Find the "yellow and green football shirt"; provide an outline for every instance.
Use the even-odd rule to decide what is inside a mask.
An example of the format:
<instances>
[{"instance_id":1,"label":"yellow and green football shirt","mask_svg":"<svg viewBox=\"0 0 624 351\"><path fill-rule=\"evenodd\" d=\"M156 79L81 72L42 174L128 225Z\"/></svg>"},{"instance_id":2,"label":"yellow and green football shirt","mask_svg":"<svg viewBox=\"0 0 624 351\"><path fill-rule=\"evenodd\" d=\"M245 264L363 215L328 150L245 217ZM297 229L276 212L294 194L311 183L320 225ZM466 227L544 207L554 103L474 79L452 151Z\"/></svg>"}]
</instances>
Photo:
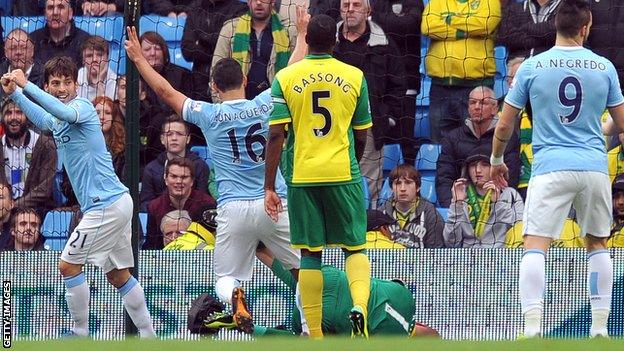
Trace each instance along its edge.
<instances>
[{"instance_id":1,"label":"yellow and green football shirt","mask_svg":"<svg viewBox=\"0 0 624 351\"><path fill-rule=\"evenodd\" d=\"M274 108L269 119L269 125L288 124L288 134L285 156L282 160L282 170L288 186L318 186L356 183L361 181L359 166L355 155L353 130L367 129L372 126L369 104L367 84L362 71L357 68L341 62L328 55L308 55L305 59L282 70L276 75L272 85L271 91Z\"/></svg>"}]
</instances>

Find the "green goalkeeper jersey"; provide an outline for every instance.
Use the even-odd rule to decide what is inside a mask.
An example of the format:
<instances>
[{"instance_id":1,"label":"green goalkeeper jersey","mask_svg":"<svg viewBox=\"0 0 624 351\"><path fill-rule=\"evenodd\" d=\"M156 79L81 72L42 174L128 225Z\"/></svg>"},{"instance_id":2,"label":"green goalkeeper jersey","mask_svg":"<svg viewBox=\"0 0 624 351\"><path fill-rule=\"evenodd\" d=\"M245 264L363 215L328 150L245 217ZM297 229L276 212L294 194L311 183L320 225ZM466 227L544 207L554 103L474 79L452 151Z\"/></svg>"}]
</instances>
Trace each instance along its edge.
<instances>
[{"instance_id":1,"label":"green goalkeeper jersey","mask_svg":"<svg viewBox=\"0 0 624 351\"><path fill-rule=\"evenodd\" d=\"M367 321L370 334L400 334L404 335L408 334L408 325L415 311L415 302L412 294L409 289L397 282L372 278L371 282ZM323 289L322 324L322 329L325 334L351 334L352 329L349 317L349 313L353 306L346 275L344 272L332 266L324 265L321 270L323 275L324 285ZM284 269L279 261L275 260L271 268L275 275L295 292L296 282L290 273ZM299 310L295 307L293 311L293 329L296 334L301 333L301 320Z\"/></svg>"}]
</instances>

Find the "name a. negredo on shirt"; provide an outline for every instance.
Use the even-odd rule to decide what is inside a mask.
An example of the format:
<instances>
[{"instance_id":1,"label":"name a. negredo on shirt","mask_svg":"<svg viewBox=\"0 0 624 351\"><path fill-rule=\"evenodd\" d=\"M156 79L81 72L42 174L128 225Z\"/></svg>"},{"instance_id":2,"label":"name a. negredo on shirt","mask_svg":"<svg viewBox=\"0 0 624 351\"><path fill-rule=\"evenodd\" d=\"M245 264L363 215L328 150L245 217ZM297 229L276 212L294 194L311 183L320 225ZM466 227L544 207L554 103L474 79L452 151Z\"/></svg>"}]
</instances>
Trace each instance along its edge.
<instances>
[{"instance_id":1,"label":"name a. negredo on shirt","mask_svg":"<svg viewBox=\"0 0 624 351\"><path fill-rule=\"evenodd\" d=\"M352 88L351 84L346 83L344 79L339 76L335 76L331 73L318 72L317 74L312 73L307 77L301 78L301 85L294 85L293 90L298 93L302 93L304 88L312 84L321 82L332 83L341 88L344 93L348 93Z\"/></svg>"},{"instance_id":2,"label":"name a. negredo on shirt","mask_svg":"<svg viewBox=\"0 0 624 351\"><path fill-rule=\"evenodd\" d=\"M258 118L266 115L270 112L272 107L268 104L263 104L259 106L261 107L247 109L237 113L224 113L224 112L220 114L215 118L218 123L228 122L238 120L242 120L252 118Z\"/></svg>"},{"instance_id":3,"label":"name a. negredo on shirt","mask_svg":"<svg viewBox=\"0 0 624 351\"><path fill-rule=\"evenodd\" d=\"M550 59L548 63L537 61L535 68L575 68L593 70L597 70L606 71L606 65L601 62L597 62L593 60L585 59Z\"/></svg>"}]
</instances>

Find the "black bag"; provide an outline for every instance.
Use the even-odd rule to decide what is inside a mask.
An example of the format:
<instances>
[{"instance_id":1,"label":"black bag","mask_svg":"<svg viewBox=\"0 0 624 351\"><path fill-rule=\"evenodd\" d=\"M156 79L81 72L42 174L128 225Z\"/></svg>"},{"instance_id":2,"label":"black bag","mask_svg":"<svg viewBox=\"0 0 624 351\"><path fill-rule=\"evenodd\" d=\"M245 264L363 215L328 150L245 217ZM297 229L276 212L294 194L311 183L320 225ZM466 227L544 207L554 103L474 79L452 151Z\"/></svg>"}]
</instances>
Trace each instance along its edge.
<instances>
[{"instance_id":1,"label":"black bag","mask_svg":"<svg viewBox=\"0 0 624 351\"><path fill-rule=\"evenodd\" d=\"M194 300L192 301L191 306L188 312L187 325L190 332L205 335L216 334L219 329L209 329L204 326L204 322L206 318L216 312L223 312L225 308L224 304L207 293L204 293Z\"/></svg>"}]
</instances>

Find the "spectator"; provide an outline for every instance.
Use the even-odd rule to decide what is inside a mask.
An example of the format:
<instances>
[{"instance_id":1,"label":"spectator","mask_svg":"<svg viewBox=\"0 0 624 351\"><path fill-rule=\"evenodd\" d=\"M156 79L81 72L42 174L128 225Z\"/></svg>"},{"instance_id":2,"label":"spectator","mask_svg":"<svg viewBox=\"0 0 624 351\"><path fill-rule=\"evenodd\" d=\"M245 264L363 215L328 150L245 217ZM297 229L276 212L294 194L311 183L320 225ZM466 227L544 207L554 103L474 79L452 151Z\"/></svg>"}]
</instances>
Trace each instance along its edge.
<instances>
[{"instance_id":1,"label":"spectator","mask_svg":"<svg viewBox=\"0 0 624 351\"><path fill-rule=\"evenodd\" d=\"M191 97L196 100L211 101L211 95L209 91L210 74L214 51L219 37L219 33L225 21L239 16L246 12L248 8L244 3L238 0L199 0L191 5L192 9L189 14L184 29L181 46L183 55L186 60L193 62L192 76L193 82L193 94Z\"/></svg>"},{"instance_id":2,"label":"spectator","mask_svg":"<svg viewBox=\"0 0 624 351\"><path fill-rule=\"evenodd\" d=\"M98 17L103 16L112 16L117 15L124 12L124 6L125 0L77 0L76 5L76 11L77 15Z\"/></svg>"},{"instance_id":3,"label":"spectator","mask_svg":"<svg viewBox=\"0 0 624 351\"><path fill-rule=\"evenodd\" d=\"M480 145L491 145L494 133L494 129L498 121L497 115L498 109L498 104L493 91L487 87L477 87L472 90L470 94L468 111L469 117L464 124L448 133L442 140L442 150L437 162L436 188L438 203L443 207L449 207L451 203L451 188L455 180L460 178L462 167L469 153ZM506 163L509 168L509 186L513 187L517 186L520 166L520 156L518 135L514 134L511 139L504 155Z\"/></svg>"},{"instance_id":4,"label":"spectator","mask_svg":"<svg viewBox=\"0 0 624 351\"><path fill-rule=\"evenodd\" d=\"M396 249L403 249L406 247L394 241L393 242L389 226L396 224L396 220L389 216L389 215L377 210L367 210L367 218L366 249L383 249L387 248Z\"/></svg>"},{"instance_id":5,"label":"spectator","mask_svg":"<svg viewBox=\"0 0 624 351\"><path fill-rule=\"evenodd\" d=\"M179 236L164 247L164 250L214 250L215 244L215 235L198 222L192 222L184 232Z\"/></svg>"},{"instance_id":6,"label":"spectator","mask_svg":"<svg viewBox=\"0 0 624 351\"><path fill-rule=\"evenodd\" d=\"M551 243L551 247L568 248L580 248L584 247L584 242L580 235L581 230L576 221L572 218L567 218L563 224L563 228L560 234L560 238L555 240ZM506 234L505 243L506 248L523 248L523 222L521 221L515 224Z\"/></svg>"},{"instance_id":7,"label":"spectator","mask_svg":"<svg viewBox=\"0 0 624 351\"><path fill-rule=\"evenodd\" d=\"M402 99L403 113L397 122L397 126L391 129L391 138L396 142L400 142L406 163L413 164L417 153L414 136L414 127L416 111L416 97L420 90L421 38L420 34L421 18L423 10L422 0L384 0L372 2L372 19L375 23L379 24L386 34L397 46L405 67L407 89Z\"/></svg>"},{"instance_id":8,"label":"spectator","mask_svg":"<svg viewBox=\"0 0 624 351\"><path fill-rule=\"evenodd\" d=\"M115 98L117 78L116 73L109 68L109 43L101 37L97 36L90 36L82 45L82 51L83 65L78 72L78 96L91 101L99 96L108 96L111 100Z\"/></svg>"},{"instance_id":9,"label":"spectator","mask_svg":"<svg viewBox=\"0 0 624 351\"><path fill-rule=\"evenodd\" d=\"M444 248L444 239L442 235L445 222L432 203L423 198L419 194L421 183L420 175L414 167L408 164L398 166L390 172L389 179L392 185L393 198L387 201L382 208L383 212L392 217L396 221L389 226L392 240L409 248Z\"/></svg>"},{"instance_id":10,"label":"spectator","mask_svg":"<svg viewBox=\"0 0 624 351\"><path fill-rule=\"evenodd\" d=\"M13 30L7 35L4 50L6 58L0 65L0 73L4 74L10 72L15 69L21 69L25 74L29 80L40 87L43 87L43 65L39 62L34 62L34 44L27 32L19 28ZM4 97L6 94L1 90L0 98Z\"/></svg>"},{"instance_id":11,"label":"spectator","mask_svg":"<svg viewBox=\"0 0 624 351\"><path fill-rule=\"evenodd\" d=\"M430 37L431 41L425 61L427 73L432 78L429 115L432 141L439 143L444 135L453 129L461 126L464 118L470 91L477 86L493 86L496 68L494 58L494 36L500 21L500 0L467 1L445 0L431 0L424 9L421 27L422 34Z\"/></svg>"},{"instance_id":12,"label":"spectator","mask_svg":"<svg viewBox=\"0 0 624 351\"><path fill-rule=\"evenodd\" d=\"M296 40L296 26L289 26L289 20L283 18L274 11L274 2L263 0L248 0L249 12L243 15L225 22L219 34L212 61L212 68L221 58L234 58L240 63L247 78L246 92L246 99L252 99L265 90L269 89L276 73L283 68L287 66L290 55L294 48Z\"/></svg>"},{"instance_id":13,"label":"spectator","mask_svg":"<svg viewBox=\"0 0 624 351\"><path fill-rule=\"evenodd\" d=\"M194 153L188 152L187 147L189 140L189 129L186 122L176 115L171 115L162 125L162 132L159 139L166 149L156 159L147 164L144 171L142 181L142 188L140 194L141 211L145 211L149 202L162 194L166 189L164 177L165 173L166 165L174 159L181 158L187 158L194 166L193 172L194 178L192 183L195 189L200 189L205 191L207 188L208 177L210 172L208 167L205 162Z\"/></svg>"},{"instance_id":14,"label":"spectator","mask_svg":"<svg viewBox=\"0 0 624 351\"><path fill-rule=\"evenodd\" d=\"M526 0L520 3L513 1L503 8L502 16L497 37L497 45L504 45L507 49L508 57L520 57L524 58L533 56L543 52L551 48L555 43L556 34L555 23L555 15L562 0Z\"/></svg>"},{"instance_id":15,"label":"spectator","mask_svg":"<svg viewBox=\"0 0 624 351\"><path fill-rule=\"evenodd\" d=\"M619 133L618 136L619 145L608 151L607 155L608 163L608 170L610 179L612 184L619 175L624 173L624 133Z\"/></svg>"},{"instance_id":16,"label":"spectator","mask_svg":"<svg viewBox=\"0 0 624 351\"><path fill-rule=\"evenodd\" d=\"M195 171L195 166L191 160L183 158L170 159L165 168L164 179L166 186L166 190L159 196L150 202L147 208L148 216L148 224L146 240L142 249L163 249L163 234L159 229L159 225L166 214L175 210L179 211L184 210L188 212L192 221L199 221L203 219L203 213L207 210L216 208L216 201L202 190L193 188L194 179L196 178Z\"/></svg>"},{"instance_id":17,"label":"spectator","mask_svg":"<svg viewBox=\"0 0 624 351\"><path fill-rule=\"evenodd\" d=\"M170 243L182 235L182 234L189 226L192 222L190 216L186 210L180 210L176 209L166 214L165 215L160 222L160 232L163 237L163 247L167 247Z\"/></svg>"},{"instance_id":18,"label":"spectator","mask_svg":"<svg viewBox=\"0 0 624 351\"><path fill-rule=\"evenodd\" d=\"M51 207L53 202L52 191L57 161L56 147L52 138L44 134L40 134L29 128L29 122L19 106L10 99L5 99L1 107L2 117L2 124L6 134L1 138L2 144L0 151L0 163L2 170L0 177L4 178L11 185L13 198L16 206L21 207L35 208L42 214Z\"/></svg>"},{"instance_id":19,"label":"spectator","mask_svg":"<svg viewBox=\"0 0 624 351\"><path fill-rule=\"evenodd\" d=\"M14 205L11 192L11 187L4 179L0 178L0 251L12 250L11 239L12 237L9 230L10 224L10 215Z\"/></svg>"},{"instance_id":20,"label":"spectator","mask_svg":"<svg viewBox=\"0 0 624 351\"><path fill-rule=\"evenodd\" d=\"M367 179L372 203L376 204L383 181L382 167L383 163L383 145L389 132L390 126L397 123L403 114L402 101L406 91L405 72L403 62L398 50L378 24L367 18L370 14L370 6L368 1L360 0L341 0L341 15L344 20L338 23L338 40L334 50L334 56L341 61L361 69L364 73L368 86L371 113L373 118L373 126L369 131L366 146L360 163L361 173Z\"/></svg>"},{"instance_id":21,"label":"spectator","mask_svg":"<svg viewBox=\"0 0 624 351\"><path fill-rule=\"evenodd\" d=\"M590 34L588 40L589 47L596 53L609 59L614 65L617 71L621 87L624 87L624 37L616 33L624 33L624 3L620 0L589 0L592 16L592 25Z\"/></svg>"},{"instance_id":22,"label":"spectator","mask_svg":"<svg viewBox=\"0 0 624 351\"><path fill-rule=\"evenodd\" d=\"M119 179L125 179L124 175L125 157L125 126L123 117L119 108L113 100L106 96L97 96L92 102L95 107L99 117L106 144L112 158L113 167Z\"/></svg>"},{"instance_id":23,"label":"spectator","mask_svg":"<svg viewBox=\"0 0 624 351\"><path fill-rule=\"evenodd\" d=\"M45 11L46 25L42 28L34 31L31 36L35 46L35 60L45 63L50 59L57 56L67 56L73 59L75 63L79 65L82 61L81 52L81 44L88 39L89 35L88 33L76 27L73 20L73 11L70 5L70 0L46 0Z\"/></svg>"},{"instance_id":24,"label":"spectator","mask_svg":"<svg viewBox=\"0 0 624 351\"><path fill-rule=\"evenodd\" d=\"M33 208L27 208L17 207L10 218L10 233L12 237L13 245L12 249L15 251L38 251L43 250L44 243L44 239L41 234L40 229L42 222L37 210Z\"/></svg>"},{"instance_id":25,"label":"spectator","mask_svg":"<svg viewBox=\"0 0 624 351\"><path fill-rule=\"evenodd\" d=\"M444 229L444 240L447 247L495 248L504 246L507 231L522 219L523 203L522 199L515 189L509 187L502 189L497 189L490 178L490 169L489 156L491 152L491 145L484 145L472 150L464 165L462 176L453 183L453 196L449 211L449 216Z\"/></svg>"},{"instance_id":26,"label":"spectator","mask_svg":"<svg viewBox=\"0 0 624 351\"><path fill-rule=\"evenodd\" d=\"M624 247L624 175L618 175L612 183L613 220L611 235L607 243L607 247Z\"/></svg>"}]
</instances>

